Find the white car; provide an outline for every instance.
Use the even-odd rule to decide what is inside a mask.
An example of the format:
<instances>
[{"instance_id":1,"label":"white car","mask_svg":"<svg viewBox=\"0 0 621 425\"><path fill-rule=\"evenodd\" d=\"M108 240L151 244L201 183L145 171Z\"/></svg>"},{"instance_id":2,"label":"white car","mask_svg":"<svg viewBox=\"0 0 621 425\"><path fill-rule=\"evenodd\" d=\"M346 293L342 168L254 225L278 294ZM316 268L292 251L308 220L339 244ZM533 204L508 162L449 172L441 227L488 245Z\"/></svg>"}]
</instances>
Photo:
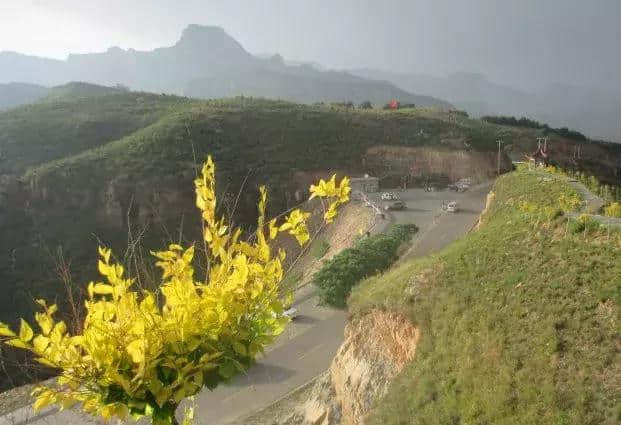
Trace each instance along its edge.
<instances>
[{"instance_id":1,"label":"white car","mask_svg":"<svg viewBox=\"0 0 621 425\"><path fill-rule=\"evenodd\" d=\"M457 212L459 207L458 206L457 202L453 201L447 204L446 209L447 212L451 212L453 213Z\"/></svg>"},{"instance_id":2,"label":"white car","mask_svg":"<svg viewBox=\"0 0 621 425\"><path fill-rule=\"evenodd\" d=\"M283 316L287 317L291 320L293 320L298 317L299 314L297 309L293 307L290 308L283 312Z\"/></svg>"},{"instance_id":3,"label":"white car","mask_svg":"<svg viewBox=\"0 0 621 425\"><path fill-rule=\"evenodd\" d=\"M384 200L398 200L398 196L396 194L389 192L384 192L383 194L382 192L381 199Z\"/></svg>"}]
</instances>

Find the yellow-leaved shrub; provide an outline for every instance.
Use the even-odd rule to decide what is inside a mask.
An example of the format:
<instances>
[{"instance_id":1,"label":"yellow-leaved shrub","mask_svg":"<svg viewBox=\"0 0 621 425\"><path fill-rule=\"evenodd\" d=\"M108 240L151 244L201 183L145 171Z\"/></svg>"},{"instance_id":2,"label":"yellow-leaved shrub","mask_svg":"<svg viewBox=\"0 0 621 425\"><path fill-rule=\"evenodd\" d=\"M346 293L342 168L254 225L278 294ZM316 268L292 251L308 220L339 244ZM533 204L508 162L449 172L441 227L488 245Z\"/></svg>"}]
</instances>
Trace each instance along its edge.
<instances>
[{"instance_id":1,"label":"yellow-leaved shrub","mask_svg":"<svg viewBox=\"0 0 621 425\"><path fill-rule=\"evenodd\" d=\"M81 334L71 335L65 323L54 318L57 307L39 299L42 310L34 317L40 332L35 332L23 318L17 334L0 322L0 335L7 344L33 352L39 362L59 370L58 386L36 388L35 410L58 403L63 409L79 403L84 411L105 418L150 417L155 424L176 424L174 413L180 401L195 394L203 387L214 388L221 382L246 369L260 352L281 333L288 320L283 314L284 307L279 290L285 254L281 249L274 255L268 241L287 231L302 245L309 240L307 221L310 213L295 209L280 223L275 219L265 222L267 195L265 187L260 188L258 228L252 243L242 239L242 230L230 228L224 219L216 216L215 166L210 156L195 181L196 201L204 223L204 238L210 267L206 281L197 280L193 266L194 246L184 247L174 244L164 251L153 253L162 272L161 287L156 292L133 289L133 279L126 277L123 266L111 260L111 250L101 247L98 269L104 280L89 283L85 318ZM330 181L311 186L311 198L320 197L330 202L326 209L325 220L329 222L335 217L338 206L348 201L350 188L346 177L337 186L334 175Z\"/></svg>"},{"instance_id":2,"label":"yellow-leaved shrub","mask_svg":"<svg viewBox=\"0 0 621 425\"><path fill-rule=\"evenodd\" d=\"M621 218L621 202L613 202L604 208L604 215L605 215L610 217Z\"/></svg>"}]
</instances>

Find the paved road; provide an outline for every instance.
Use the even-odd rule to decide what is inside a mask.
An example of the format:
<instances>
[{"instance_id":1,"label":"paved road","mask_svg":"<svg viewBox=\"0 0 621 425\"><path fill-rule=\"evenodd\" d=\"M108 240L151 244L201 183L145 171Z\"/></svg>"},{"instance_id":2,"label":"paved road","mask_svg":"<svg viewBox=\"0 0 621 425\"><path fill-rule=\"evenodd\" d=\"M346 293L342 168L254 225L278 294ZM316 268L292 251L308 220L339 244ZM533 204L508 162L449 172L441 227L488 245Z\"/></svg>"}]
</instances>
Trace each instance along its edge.
<instances>
[{"instance_id":1,"label":"paved road","mask_svg":"<svg viewBox=\"0 0 621 425\"><path fill-rule=\"evenodd\" d=\"M297 293L295 305L301 314L287 329L270 349L247 374L236 377L231 384L220 386L214 392L205 391L196 396L197 412L197 423L209 425L222 425L245 416L266 406L326 370L342 341L346 317L344 312L318 306L313 286L306 286ZM489 184L461 194L450 192L426 192L420 188L398 193L408 206L406 210L391 213L391 218L398 223L416 223L420 229L414 244L408 255L425 255L445 246L471 229L484 206ZM0 425L47 424L51 425L94 424L100 422L73 410L59 412L52 407L35 418L30 407L25 407L0 418ZM442 201L458 200L463 210L456 214L441 213Z\"/></svg>"},{"instance_id":2,"label":"paved road","mask_svg":"<svg viewBox=\"0 0 621 425\"><path fill-rule=\"evenodd\" d=\"M423 256L436 252L467 233L477 222L480 214L485 206L486 198L491 188L493 181L484 184L478 185L465 192L457 193L450 191L427 192L422 189L410 189L403 192L394 192L406 203L407 209L400 211L392 211L391 216L396 223L415 223L419 228L412 247L403 257L408 258L415 256ZM441 208L443 202L457 201L460 207L459 213L444 213ZM378 194L373 196L373 200L383 206L387 205L392 202L381 201Z\"/></svg>"}]
</instances>

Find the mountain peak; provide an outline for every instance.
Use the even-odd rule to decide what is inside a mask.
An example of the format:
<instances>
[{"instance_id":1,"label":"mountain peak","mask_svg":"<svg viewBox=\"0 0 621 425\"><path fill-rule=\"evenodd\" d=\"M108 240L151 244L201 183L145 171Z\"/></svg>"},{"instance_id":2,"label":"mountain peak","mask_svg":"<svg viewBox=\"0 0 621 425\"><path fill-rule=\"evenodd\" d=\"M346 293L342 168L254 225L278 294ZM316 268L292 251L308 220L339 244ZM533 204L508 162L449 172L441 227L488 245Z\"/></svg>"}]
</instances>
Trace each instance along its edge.
<instances>
[{"instance_id":1,"label":"mountain peak","mask_svg":"<svg viewBox=\"0 0 621 425\"><path fill-rule=\"evenodd\" d=\"M220 60L237 62L250 60L252 57L235 39L228 34L221 27L192 24L183 29L181 37L174 47L195 55L208 55L213 58L219 58Z\"/></svg>"},{"instance_id":2,"label":"mountain peak","mask_svg":"<svg viewBox=\"0 0 621 425\"><path fill-rule=\"evenodd\" d=\"M190 24L183 30L182 34L181 39L192 38L196 38L208 36L216 34L226 35L224 29L218 26L210 26L195 24Z\"/></svg>"},{"instance_id":3,"label":"mountain peak","mask_svg":"<svg viewBox=\"0 0 621 425\"><path fill-rule=\"evenodd\" d=\"M217 44L227 44L231 46L234 46L239 49L244 50L242 46L232 37L224 31L221 27L215 26L204 26L196 24L191 24L184 29L177 45L199 45L203 46Z\"/></svg>"}]
</instances>

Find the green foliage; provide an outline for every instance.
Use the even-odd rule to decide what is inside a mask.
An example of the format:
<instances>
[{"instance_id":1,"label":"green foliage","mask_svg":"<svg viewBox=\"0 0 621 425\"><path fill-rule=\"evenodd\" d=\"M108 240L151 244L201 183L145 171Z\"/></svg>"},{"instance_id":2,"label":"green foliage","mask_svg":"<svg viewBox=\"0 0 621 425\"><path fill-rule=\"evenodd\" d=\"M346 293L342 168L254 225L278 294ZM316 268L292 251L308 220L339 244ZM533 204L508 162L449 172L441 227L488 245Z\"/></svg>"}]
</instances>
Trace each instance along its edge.
<instances>
[{"instance_id":1,"label":"green foliage","mask_svg":"<svg viewBox=\"0 0 621 425\"><path fill-rule=\"evenodd\" d=\"M512 116L483 116L481 120L492 123L502 125L506 125L510 126L527 128L540 129L547 128L547 125L543 124L531 119L524 117L518 119Z\"/></svg>"},{"instance_id":2,"label":"green foliage","mask_svg":"<svg viewBox=\"0 0 621 425\"><path fill-rule=\"evenodd\" d=\"M319 296L322 303L342 308L346 305L347 298L352 288L364 278L386 270L397 258L397 250L400 245L410 239L413 234L418 230L414 224L407 225L396 225L386 234L380 234L359 240L352 248L346 249L328 261L324 265L313 277L313 282L319 289Z\"/></svg>"},{"instance_id":3,"label":"green foliage","mask_svg":"<svg viewBox=\"0 0 621 425\"><path fill-rule=\"evenodd\" d=\"M23 173L26 168L73 155L105 144L121 138L155 122L166 114L193 102L183 98L167 97L144 93L124 93L116 95L101 95L97 97L77 96L67 96L68 87L63 86L54 96L43 102L12 109L0 114L0 150L4 158L0 158L0 173Z\"/></svg>"},{"instance_id":4,"label":"green foliage","mask_svg":"<svg viewBox=\"0 0 621 425\"><path fill-rule=\"evenodd\" d=\"M565 127L559 128L552 128L547 124L543 124L531 119L524 117L518 119L512 116L484 116L480 119L486 122L503 125L526 128L538 129L542 129L546 132L553 132L564 138L579 141L587 141L588 139L585 135L577 131L569 129Z\"/></svg>"},{"instance_id":5,"label":"green foliage","mask_svg":"<svg viewBox=\"0 0 621 425\"><path fill-rule=\"evenodd\" d=\"M484 225L433 257L413 260L364 281L353 290L348 302L350 314L359 315L377 308L404 313L421 331L415 358L391 383L388 393L364 421L371 425L424 424L573 425L596 424L612 425L619 423L618 401L621 372L618 367L618 326L621 277L621 232L597 227L584 218L579 233L566 232L564 220L534 220L515 207L521 203L536 205L538 211L556 210L560 196L573 191L563 178L544 182L537 173L519 171L500 177L493 188L494 200L486 213Z\"/></svg>"}]
</instances>

